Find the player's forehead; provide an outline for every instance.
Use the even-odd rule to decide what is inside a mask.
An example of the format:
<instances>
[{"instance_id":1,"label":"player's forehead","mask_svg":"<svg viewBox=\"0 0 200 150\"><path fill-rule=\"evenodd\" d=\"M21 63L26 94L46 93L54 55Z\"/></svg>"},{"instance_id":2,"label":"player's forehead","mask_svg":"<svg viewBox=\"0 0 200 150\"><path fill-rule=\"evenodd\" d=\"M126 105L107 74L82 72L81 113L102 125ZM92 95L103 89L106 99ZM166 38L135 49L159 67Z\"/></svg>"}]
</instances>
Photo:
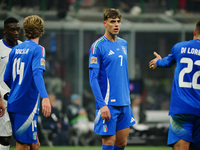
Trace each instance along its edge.
<instances>
[{"instance_id":1,"label":"player's forehead","mask_svg":"<svg viewBox=\"0 0 200 150\"><path fill-rule=\"evenodd\" d=\"M18 22L14 22L12 23L8 23L6 26L5 24L5 28L19 28L20 26Z\"/></svg>"},{"instance_id":2,"label":"player's forehead","mask_svg":"<svg viewBox=\"0 0 200 150\"><path fill-rule=\"evenodd\" d=\"M111 21L111 20L116 21L121 20L121 18L117 17L113 18L109 18L106 20Z\"/></svg>"}]
</instances>

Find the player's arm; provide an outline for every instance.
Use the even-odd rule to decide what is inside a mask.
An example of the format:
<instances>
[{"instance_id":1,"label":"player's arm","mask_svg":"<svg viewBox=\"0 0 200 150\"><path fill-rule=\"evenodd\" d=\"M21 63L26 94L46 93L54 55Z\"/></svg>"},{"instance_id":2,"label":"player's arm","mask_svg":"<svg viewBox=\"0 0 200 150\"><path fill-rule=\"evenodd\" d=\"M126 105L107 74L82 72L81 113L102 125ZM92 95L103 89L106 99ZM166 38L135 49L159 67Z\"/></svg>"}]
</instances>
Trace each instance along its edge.
<instances>
[{"instance_id":1,"label":"player's arm","mask_svg":"<svg viewBox=\"0 0 200 150\"><path fill-rule=\"evenodd\" d=\"M174 59L174 55L170 53L167 57L165 57L162 59L158 59L158 61L156 63L157 66L160 67L164 67L168 68L172 66L176 63L176 60Z\"/></svg>"},{"instance_id":2,"label":"player's arm","mask_svg":"<svg viewBox=\"0 0 200 150\"><path fill-rule=\"evenodd\" d=\"M5 113L5 108L1 94L0 95L0 117L2 117Z\"/></svg>"},{"instance_id":3,"label":"player's arm","mask_svg":"<svg viewBox=\"0 0 200 150\"><path fill-rule=\"evenodd\" d=\"M154 51L155 58L149 62L149 68L156 69L154 68L161 67L169 67L173 66L176 62L173 51L173 50L172 48L172 52L167 56L162 59L160 55L155 52Z\"/></svg>"},{"instance_id":4,"label":"player's arm","mask_svg":"<svg viewBox=\"0 0 200 150\"><path fill-rule=\"evenodd\" d=\"M11 86L11 84L12 78L11 80L12 76L12 67L11 63L12 51L11 52L9 55L9 59L5 70L4 77L4 81L10 89Z\"/></svg>"},{"instance_id":5,"label":"player's arm","mask_svg":"<svg viewBox=\"0 0 200 150\"><path fill-rule=\"evenodd\" d=\"M50 116L51 112L51 107L49 99L45 86L43 78L43 70L41 69L35 69L33 72L34 81L39 92L41 96L42 100L42 111L44 116L46 117Z\"/></svg>"},{"instance_id":6,"label":"player's arm","mask_svg":"<svg viewBox=\"0 0 200 150\"><path fill-rule=\"evenodd\" d=\"M99 69L95 68L90 68L89 71L90 84L95 97L96 105L100 108L101 116L103 120L105 119L106 121L110 120L111 115L110 112L110 111L107 106L102 96L100 88L98 81Z\"/></svg>"}]
</instances>

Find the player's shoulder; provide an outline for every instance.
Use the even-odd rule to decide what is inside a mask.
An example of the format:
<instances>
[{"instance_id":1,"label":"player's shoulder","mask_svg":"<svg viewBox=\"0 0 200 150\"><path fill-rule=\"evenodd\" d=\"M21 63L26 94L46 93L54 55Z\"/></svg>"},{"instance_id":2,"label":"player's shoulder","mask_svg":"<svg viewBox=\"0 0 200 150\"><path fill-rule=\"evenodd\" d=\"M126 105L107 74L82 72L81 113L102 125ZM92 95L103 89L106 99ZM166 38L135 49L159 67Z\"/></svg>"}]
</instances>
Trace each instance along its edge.
<instances>
[{"instance_id":1,"label":"player's shoulder","mask_svg":"<svg viewBox=\"0 0 200 150\"><path fill-rule=\"evenodd\" d=\"M0 45L1 49L6 49L4 48L8 49L11 49L12 47L6 44L5 40L4 39L0 39Z\"/></svg>"},{"instance_id":2,"label":"player's shoulder","mask_svg":"<svg viewBox=\"0 0 200 150\"><path fill-rule=\"evenodd\" d=\"M127 41L120 37L117 37L117 39L118 41L123 43L127 43Z\"/></svg>"},{"instance_id":3,"label":"player's shoulder","mask_svg":"<svg viewBox=\"0 0 200 150\"><path fill-rule=\"evenodd\" d=\"M99 49L103 48L101 47L104 46L107 39L103 36L101 37L94 42L91 47L91 52L92 54L96 54L96 53L98 50Z\"/></svg>"},{"instance_id":4,"label":"player's shoulder","mask_svg":"<svg viewBox=\"0 0 200 150\"><path fill-rule=\"evenodd\" d=\"M95 46L96 47L102 45L106 42L107 39L103 36L101 37L95 41L92 45L94 47Z\"/></svg>"},{"instance_id":5,"label":"player's shoulder","mask_svg":"<svg viewBox=\"0 0 200 150\"><path fill-rule=\"evenodd\" d=\"M118 45L127 46L127 41L122 38L118 37L117 38L117 42L120 44Z\"/></svg>"},{"instance_id":6,"label":"player's shoulder","mask_svg":"<svg viewBox=\"0 0 200 150\"><path fill-rule=\"evenodd\" d=\"M0 38L0 46L4 45L3 46L5 45L2 38L1 40Z\"/></svg>"},{"instance_id":7,"label":"player's shoulder","mask_svg":"<svg viewBox=\"0 0 200 150\"><path fill-rule=\"evenodd\" d=\"M31 40L25 40L25 41L18 45L16 46L21 47L25 47L25 46L30 48L31 49L35 49L40 48L41 49L40 45L35 42Z\"/></svg>"},{"instance_id":8,"label":"player's shoulder","mask_svg":"<svg viewBox=\"0 0 200 150\"><path fill-rule=\"evenodd\" d=\"M33 41L29 40L26 40L20 44L16 45L13 49L29 49L29 52L34 51L42 51L42 47L40 45Z\"/></svg>"},{"instance_id":9,"label":"player's shoulder","mask_svg":"<svg viewBox=\"0 0 200 150\"><path fill-rule=\"evenodd\" d=\"M38 44L39 48L40 52L41 52L43 57L45 57L45 52L46 54L45 49L43 46L39 45Z\"/></svg>"},{"instance_id":10,"label":"player's shoulder","mask_svg":"<svg viewBox=\"0 0 200 150\"><path fill-rule=\"evenodd\" d=\"M35 42L34 47L33 46L31 50L34 54L35 55L39 55L43 57L45 57L45 51L44 47L36 43Z\"/></svg>"},{"instance_id":11,"label":"player's shoulder","mask_svg":"<svg viewBox=\"0 0 200 150\"><path fill-rule=\"evenodd\" d=\"M190 40L188 41L182 41L175 44L175 46L187 46L187 45L192 43L193 41L194 40Z\"/></svg>"},{"instance_id":12,"label":"player's shoulder","mask_svg":"<svg viewBox=\"0 0 200 150\"><path fill-rule=\"evenodd\" d=\"M38 46L41 50L46 48L42 47L44 46L38 44Z\"/></svg>"}]
</instances>

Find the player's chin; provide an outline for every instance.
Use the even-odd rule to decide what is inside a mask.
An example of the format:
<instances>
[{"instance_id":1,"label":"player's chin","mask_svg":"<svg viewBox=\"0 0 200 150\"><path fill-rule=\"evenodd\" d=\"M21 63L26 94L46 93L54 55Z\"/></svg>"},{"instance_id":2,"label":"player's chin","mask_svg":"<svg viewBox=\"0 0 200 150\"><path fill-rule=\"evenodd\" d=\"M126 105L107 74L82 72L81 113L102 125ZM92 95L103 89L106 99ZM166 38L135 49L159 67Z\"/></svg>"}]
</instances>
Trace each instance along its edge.
<instances>
[{"instance_id":1,"label":"player's chin","mask_svg":"<svg viewBox=\"0 0 200 150\"><path fill-rule=\"evenodd\" d=\"M19 38L18 37L14 37L13 40L13 41L17 41Z\"/></svg>"},{"instance_id":2,"label":"player's chin","mask_svg":"<svg viewBox=\"0 0 200 150\"><path fill-rule=\"evenodd\" d=\"M119 34L119 30L114 30L113 33L115 35Z\"/></svg>"}]
</instances>

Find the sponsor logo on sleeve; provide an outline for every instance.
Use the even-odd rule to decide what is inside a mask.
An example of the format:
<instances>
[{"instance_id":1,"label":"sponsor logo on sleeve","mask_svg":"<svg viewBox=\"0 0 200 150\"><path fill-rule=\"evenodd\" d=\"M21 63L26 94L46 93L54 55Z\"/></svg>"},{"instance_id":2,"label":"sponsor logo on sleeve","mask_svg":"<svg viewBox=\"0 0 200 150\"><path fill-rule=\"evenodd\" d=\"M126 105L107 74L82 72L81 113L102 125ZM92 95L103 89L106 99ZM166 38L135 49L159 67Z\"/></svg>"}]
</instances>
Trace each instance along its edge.
<instances>
[{"instance_id":1,"label":"sponsor logo on sleeve","mask_svg":"<svg viewBox=\"0 0 200 150\"><path fill-rule=\"evenodd\" d=\"M45 61L42 57L41 59L41 65L44 65L45 67Z\"/></svg>"},{"instance_id":2,"label":"sponsor logo on sleeve","mask_svg":"<svg viewBox=\"0 0 200 150\"><path fill-rule=\"evenodd\" d=\"M97 57L91 57L90 64L97 64Z\"/></svg>"}]
</instances>

